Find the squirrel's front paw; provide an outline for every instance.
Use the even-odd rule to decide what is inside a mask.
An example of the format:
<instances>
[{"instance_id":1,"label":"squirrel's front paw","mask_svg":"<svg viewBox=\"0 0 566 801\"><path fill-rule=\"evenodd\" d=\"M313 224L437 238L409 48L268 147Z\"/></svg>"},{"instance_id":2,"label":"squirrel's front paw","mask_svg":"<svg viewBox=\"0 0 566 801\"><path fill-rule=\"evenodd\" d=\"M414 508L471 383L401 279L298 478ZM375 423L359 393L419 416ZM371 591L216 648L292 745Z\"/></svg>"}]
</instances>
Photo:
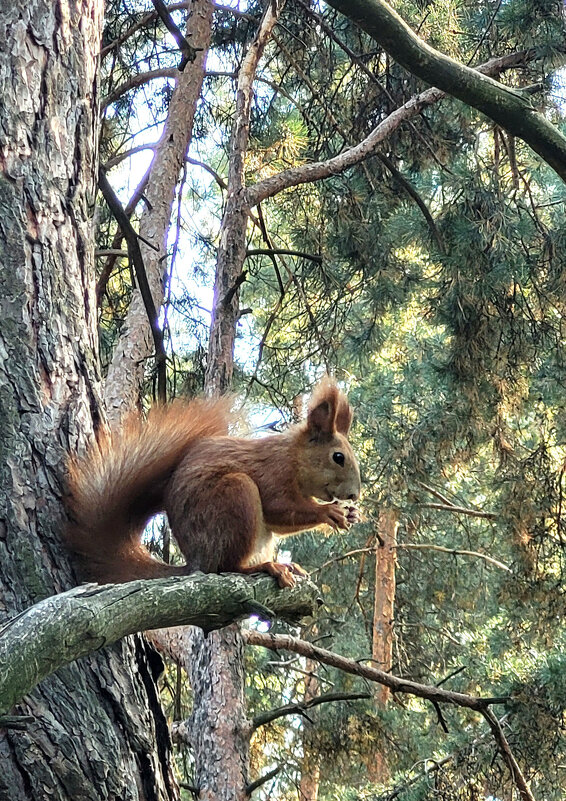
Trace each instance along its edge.
<instances>
[{"instance_id":1,"label":"squirrel's front paw","mask_svg":"<svg viewBox=\"0 0 566 801\"><path fill-rule=\"evenodd\" d=\"M360 521L361 517L358 508L348 501L337 500L332 503L324 506L324 518L323 522L331 526L336 529L347 529L352 525Z\"/></svg>"},{"instance_id":2,"label":"squirrel's front paw","mask_svg":"<svg viewBox=\"0 0 566 801\"><path fill-rule=\"evenodd\" d=\"M347 505L346 508L346 518L349 525L353 525L361 520L361 516L358 508L354 505Z\"/></svg>"},{"instance_id":3,"label":"squirrel's front paw","mask_svg":"<svg viewBox=\"0 0 566 801\"><path fill-rule=\"evenodd\" d=\"M340 501L335 501L329 504L325 504L322 508L322 522L330 526L335 529L345 529L349 528L350 522L349 524L344 504Z\"/></svg>"}]
</instances>

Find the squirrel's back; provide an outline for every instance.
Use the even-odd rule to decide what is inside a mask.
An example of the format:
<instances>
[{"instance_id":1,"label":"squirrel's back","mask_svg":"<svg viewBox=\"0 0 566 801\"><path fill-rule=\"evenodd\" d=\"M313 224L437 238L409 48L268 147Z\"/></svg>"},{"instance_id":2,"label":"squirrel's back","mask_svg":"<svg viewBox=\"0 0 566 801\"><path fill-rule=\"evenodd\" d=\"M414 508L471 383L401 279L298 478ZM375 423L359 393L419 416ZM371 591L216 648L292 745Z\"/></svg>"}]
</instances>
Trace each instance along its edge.
<instances>
[{"instance_id":1,"label":"squirrel's back","mask_svg":"<svg viewBox=\"0 0 566 801\"><path fill-rule=\"evenodd\" d=\"M93 578L99 581L119 581L168 575L176 571L152 558L140 543L140 534L150 517L163 509L163 497L166 484L191 445L197 440L226 435L230 418L228 400L195 400L188 403L177 402L152 409L145 422L136 414L129 415L118 431L101 430L96 441L82 458L72 457L69 463L68 506L70 521L66 534L67 544L74 554L82 578Z\"/></svg>"}]
</instances>

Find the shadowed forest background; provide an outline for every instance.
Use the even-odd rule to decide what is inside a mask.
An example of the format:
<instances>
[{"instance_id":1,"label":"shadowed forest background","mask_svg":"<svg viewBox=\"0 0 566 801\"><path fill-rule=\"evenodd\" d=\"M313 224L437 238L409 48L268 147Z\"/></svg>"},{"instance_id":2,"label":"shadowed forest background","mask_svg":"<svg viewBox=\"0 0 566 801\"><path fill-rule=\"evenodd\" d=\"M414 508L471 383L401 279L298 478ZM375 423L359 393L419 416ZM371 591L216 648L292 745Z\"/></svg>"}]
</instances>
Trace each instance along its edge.
<instances>
[{"instance_id":1,"label":"shadowed forest background","mask_svg":"<svg viewBox=\"0 0 566 801\"><path fill-rule=\"evenodd\" d=\"M98 148L101 171L94 210L96 289L103 403L109 420L117 426L125 408L146 408L153 400L232 390L256 436L303 416L303 398L320 376L329 371L340 381L357 413L351 438L363 472L362 522L345 533L309 532L282 543L319 587L324 603L317 617L300 629L275 621L270 632L288 634L410 680L470 695L506 699L491 708L533 795L520 789L480 712L398 693L297 653L247 646L243 655L247 731L242 753L252 779L264 777L253 797L281 801L464 801L561 800L566 794L564 571L566 567L566 329L566 187L555 171L520 139L464 102L434 93L343 14L320 2L211 4L203 0L175 4L112 0L106 3L98 82L101 108ZM464 64L482 68L564 131L566 45L564 7L554 0L398 0L394 8L424 42ZM173 758L180 788L145 797L199 797L199 747L194 743L196 697L178 659L167 659L157 685L173 737ZM167 561L179 558L161 518L148 533L149 546Z\"/></svg>"}]
</instances>

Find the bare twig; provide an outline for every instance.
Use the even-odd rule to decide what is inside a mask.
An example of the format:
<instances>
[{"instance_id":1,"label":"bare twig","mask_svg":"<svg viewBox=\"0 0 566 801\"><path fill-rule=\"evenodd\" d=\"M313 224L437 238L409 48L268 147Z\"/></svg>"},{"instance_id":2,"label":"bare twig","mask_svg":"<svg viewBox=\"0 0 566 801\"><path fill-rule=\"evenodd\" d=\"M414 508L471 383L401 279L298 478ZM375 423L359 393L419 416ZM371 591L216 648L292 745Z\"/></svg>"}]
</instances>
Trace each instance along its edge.
<instances>
[{"instance_id":1,"label":"bare twig","mask_svg":"<svg viewBox=\"0 0 566 801\"><path fill-rule=\"evenodd\" d=\"M194 61L199 50L191 46L173 19L169 10L162 0L152 0L155 9L157 13L167 29L173 37L181 54L181 59L178 69L182 72L188 63Z\"/></svg>"},{"instance_id":2,"label":"bare twig","mask_svg":"<svg viewBox=\"0 0 566 801\"><path fill-rule=\"evenodd\" d=\"M177 78L179 71L177 68L160 68L135 74L120 84L101 100L100 108L102 112L111 104L117 101L123 95L132 89L143 85L157 79L166 78Z\"/></svg>"},{"instance_id":3,"label":"bare twig","mask_svg":"<svg viewBox=\"0 0 566 801\"><path fill-rule=\"evenodd\" d=\"M429 503L422 503L418 505L421 508L434 509L442 511L447 511L452 513L493 520L498 517L493 513L476 510L465 507L460 507L453 504Z\"/></svg>"},{"instance_id":4,"label":"bare twig","mask_svg":"<svg viewBox=\"0 0 566 801\"><path fill-rule=\"evenodd\" d=\"M155 360L158 382L158 398L163 404L166 400L166 355L162 330L159 324L157 311L149 285L137 234L117 196L111 186L104 170L100 166L99 173L99 187L127 242L129 258L133 266L148 318L155 347Z\"/></svg>"},{"instance_id":5,"label":"bare twig","mask_svg":"<svg viewBox=\"0 0 566 801\"><path fill-rule=\"evenodd\" d=\"M437 498L443 503L449 506L454 506L455 504L438 490L420 481L416 482L420 487L424 489Z\"/></svg>"},{"instance_id":6,"label":"bare twig","mask_svg":"<svg viewBox=\"0 0 566 801\"><path fill-rule=\"evenodd\" d=\"M306 259L320 263L323 261L322 256L294 250L281 248L272 248L270 249L248 249L246 252L246 257L261 255L266 255L270 256L279 255L288 255Z\"/></svg>"},{"instance_id":7,"label":"bare twig","mask_svg":"<svg viewBox=\"0 0 566 801\"><path fill-rule=\"evenodd\" d=\"M124 257L128 256L128 252L129 251L115 248L111 248L109 249L105 249L95 250L95 257L99 258L104 257L111 256Z\"/></svg>"},{"instance_id":8,"label":"bare twig","mask_svg":"<svg viewBox=\"0 0 566 801\"><path fill-rule=\"evenodd\" d=\"M395 546L397 549L416 550L430 550L449 554L455 556L468 556L481 559L491 564L500 569L511 572L511 568L500 561L486 554L469 550L443 547L439 545L426 543L399 543ZM356 555L361 554L374 553L381 545L376 546L356 549L352 550L326 561L312 572L316 573L332 564Z\"/></svg>"},{"instance_id":9,"label":"bare twig","mask_svg":"<svg viewBox=\"0 0 566 801\"><path fill-rule=\"evenodd\" d=\"M186 157L186 163L197 166L206 171L214 178L219 187L223 190L227 190L227 183L215 170L205 163L191 157Z\"/></svg>"},{"instance_id":10,"label":"bare twig","mask_svg":"<svg viewBox=\"0 0 566 801\"><path fill-rule=\"evenodd\" d=\"M457 505L438 490L420 481L417 484L438 499L441 503L437 504L433 503L422 503L418 505L422 508L429 508L477 517L488 519L496 519L497 515L493 513L472 509L468 507L464 507Z\"/></svg>"},{"instance_id":11,"label":"bare twig","mask_svg":"<svg viewBox=\"0 0 566 801\"><path fill-rule=\"evenodd\" d=\"M279 765L259 778L247 785L246 789L246 793L249 797L253 792L264 784L277 776L283 769L283 765Z\"/></svg>"},{"instance_id":12,"label":"bare twig","mask_svg":"<svg viewBox=\"0 0 566 801\"><path fill-rule=\"evenodd\" d=\"M362 693L329 693L318 696L305 701L299 701L282 706L265 712L255 717L252 722L252 731L281 717L292 714L304 714L305 711L324 703L330 703L334 702L367 699L372 697L370 693L364 692Z\"/></svg>"},{"instance_id":13,"label":"bare twig","mask_svg":"<svg viewBox=\"0 0 566 801\"><path fill-rule=\"evenodd\" d=\"M114 253L108 254L108 256L99 276L96 287L97 306L101 304L102 297L106 289L107 284L118 256ZM151 166L146 172L123 211L128 219L132 216L138 203L142 197L149 179ZM121 246L124 236L120 227L114 237L111 244L110 251L121 251Z\"/></svg>"},{"instance_id":14,"label":"bare twig","mask_svg":"<svg viewBox=\"0 0 566 801\"><path fill-rule=\"evenodd\" d=\"M497 743L501 754L511 774L512 779L519 792L522 801L536 801L512 752L501 725L490 708L483 708L481 713L490 727L494 737Z\"/></svg>"},{"instance_id":15,"label":"bare twig","mask_svg":"<svg viewBox=\"0 0 566 801\"><path fill-rule=\"evenodd\" d=\"M340 655L289 635L262 633L247 629L243 634L246 644L266 647L274 651L288 650L337 668L346 672L389 687L394 692L407 693L422 698L431 702L444 703L480 711L491 705L508 702L508 697L497 697L483 698L462 693L454 692L400 678L386 672Z\"/></svg>"},{"instance_id":16,"label":"bare twig","mask_svg":"<svg viewBox=\"0 0 566 801\"><path fill-rule=\"evenodd\" d=\"M423 215L440 252L445 252L445 245L431 213L422 198L414 187L397 168L391 159L382 153L376 153L377 157L385 166L404 190L414 201Z\"/></svg>"},{"instance_id":17,"label":"bare twig","mask_svg":"<svg viewBox=\"0 0 566 801\"><path fill-rule=\"evenodd\" d=\"M158 143L154 142L155 143L146 143L139 145L118 153L107 160L104 164L104 168L107 172L125 160L140 152L147 150L155 151Z\"/></svg>"}]
</instances>

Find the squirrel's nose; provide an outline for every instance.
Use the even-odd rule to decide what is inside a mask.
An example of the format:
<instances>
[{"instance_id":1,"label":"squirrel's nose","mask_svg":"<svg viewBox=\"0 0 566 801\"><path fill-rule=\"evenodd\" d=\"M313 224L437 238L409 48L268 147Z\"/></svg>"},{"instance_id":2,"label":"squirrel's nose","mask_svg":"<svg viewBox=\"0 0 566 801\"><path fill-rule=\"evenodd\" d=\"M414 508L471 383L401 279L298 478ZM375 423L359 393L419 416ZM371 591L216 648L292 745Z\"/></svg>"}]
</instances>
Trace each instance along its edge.
<instances>
[{"instance_id":1,"label":"squirrel's nose","mask_svg":"<svg viewBox=\"0 0 566 801\"><path fill-rule=\"evenodd\" d=\"M359 494L357 493L351 493L348 497L349 500L356 501L359 496Z\"/></svg>"}]
</instances>

